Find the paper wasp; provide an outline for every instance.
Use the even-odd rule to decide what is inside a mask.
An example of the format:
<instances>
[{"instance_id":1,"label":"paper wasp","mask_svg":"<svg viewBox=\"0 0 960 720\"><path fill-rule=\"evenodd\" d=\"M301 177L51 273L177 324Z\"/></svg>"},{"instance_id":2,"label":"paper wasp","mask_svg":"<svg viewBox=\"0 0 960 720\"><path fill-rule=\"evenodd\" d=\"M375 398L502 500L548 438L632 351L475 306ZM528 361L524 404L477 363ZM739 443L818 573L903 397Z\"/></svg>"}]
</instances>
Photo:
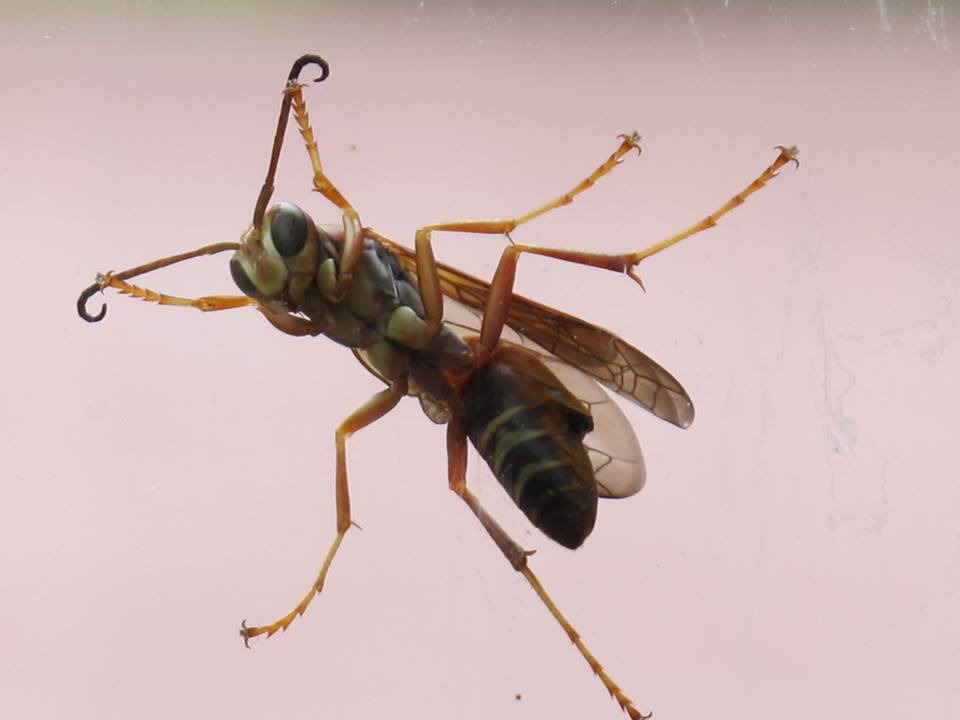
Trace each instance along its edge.
<instances>
[{"instance_id":1,"label":"paper wasp","mask_svg":"<svg viewBox=\"0 0 960 720\"><path fill-rule=\"evenodd\" d=\"M650 358L609 331L512 293L518 260L525 253L623 273L640 283L635 267L646 258L708 227L767 183L786 163L796 162L796 148L780 147L777 159L731 200L696 224L642 251L615 255L514 244L509 233L538 216L571 202L640 146L637 133L620 136L621 143L607 159L571 190L530 212L508 220L469 221L427 225L417 230L413 251L362 225L357 211L324 173L298 77L306 65L320 66L319 83L329 75L329 66L319 55L305 55L294 62L285 86L269 166L249 227L238 242L217 243L115 273L103 274L79 296L79 316L92 323L104 319L106 306L93 316L85 308L92 295L107 288L163 305L180 305L211 311L253 306L277 329L295 336L325 335L351 349L359 362L388 385L345 419L336 429L336 536L309 591L291 612L269 625L241 628L244 641L285 630L322 589L328 570L351 524L345 448L348 437L389 413L404 396L416 396L430 420L447 426L448 486L466 503L515 570L522 574L623 710L634 720L644 717L597 661L529 568L528 552L509 537L466 486L468 438L521 510L547 536L568 548L578 548L593 529L599 497L626 497L640 490L646 471L634 431L600 384L680 428L689 426L694 416L692 401L674 377ZM313 169L313 187L342 212L342 226L317 225L305 211L287 202L268 207L290 111L304 139ZM231 250L230 271L243 295L182 298L154 292L127 282L130 278L189 259ZM510 240L490 284L434 260L430 237L436 231L506 235ZM467 309L466 321L454 320L452 310Z\"/></svg>"}]
</instances>

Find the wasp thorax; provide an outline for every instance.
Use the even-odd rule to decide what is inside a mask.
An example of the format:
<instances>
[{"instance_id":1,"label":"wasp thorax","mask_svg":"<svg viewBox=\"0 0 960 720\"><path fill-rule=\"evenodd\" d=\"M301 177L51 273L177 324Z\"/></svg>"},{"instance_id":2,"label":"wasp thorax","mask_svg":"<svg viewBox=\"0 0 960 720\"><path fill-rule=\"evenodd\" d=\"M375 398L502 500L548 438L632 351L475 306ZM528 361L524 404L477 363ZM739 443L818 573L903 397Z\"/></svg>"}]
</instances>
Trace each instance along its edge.
<instances>
[{"instance_id":1,"label":"wasp thorax","mask_svg":"<svg viewBox=\"0 0 960 720\"><path fill-rule=\"evenodd\" d=\"M248 296L266 300L275 299L284 299L298 302L305 288L313 281L316 272L317 252L317 231L312 219L300 208L290 203L279 203L265 212L262 228L251 227L242 236L241 245L230 262L231 274L238 287Z\"/></svg>"}]
</instances>

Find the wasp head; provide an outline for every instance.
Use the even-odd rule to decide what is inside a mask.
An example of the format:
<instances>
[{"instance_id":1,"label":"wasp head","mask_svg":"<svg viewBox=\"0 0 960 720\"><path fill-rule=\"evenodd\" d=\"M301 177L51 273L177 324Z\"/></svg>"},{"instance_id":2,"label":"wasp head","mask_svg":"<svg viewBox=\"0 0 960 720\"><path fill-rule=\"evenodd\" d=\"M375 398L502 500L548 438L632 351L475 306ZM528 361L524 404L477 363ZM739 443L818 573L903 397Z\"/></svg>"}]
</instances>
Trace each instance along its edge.
<instances>
[{"instance_id":1,"label":"wasp head","mask_svg":"<svg viewBox=\"0 0 960 720\"><path fill-rule=\"evenodd\" d=\"M240 245L230 260L230 270L235 283L244 294L259 301L269 303L278 301L290 309L296 309L306 289L315 278L319 248L316 224L302 209L292 203L280 203L268 209L260 227L252 226L242 234Z\"/></svg>"}]
</instances>

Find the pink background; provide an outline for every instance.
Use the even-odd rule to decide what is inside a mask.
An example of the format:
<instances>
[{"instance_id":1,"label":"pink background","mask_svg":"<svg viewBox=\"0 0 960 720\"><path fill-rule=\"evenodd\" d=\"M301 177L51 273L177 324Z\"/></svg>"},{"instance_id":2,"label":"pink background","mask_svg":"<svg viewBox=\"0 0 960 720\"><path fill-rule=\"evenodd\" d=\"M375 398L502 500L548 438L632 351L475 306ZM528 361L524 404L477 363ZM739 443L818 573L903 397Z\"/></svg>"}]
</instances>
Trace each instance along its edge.
<instances>
[{"instance_id":1,"label":"pink background","mask_svg":"<svg viewBox=\"0 0 960 720\"><path fill-rule=\"evenodd\" d=\"M265 623L287 611L305 592L334 533L333 427L379 386L345 351L326 341L283 337L249 310L209 316L110 297L107 321L94 327L77 319L73 302L95 274L240 235L264 173L284 76L294 56L317 51L331 61L332 77L307 93L325 165L369 226L407 243L422 223L520 213L575 183L614 148L616 134L639 128L646 148L582 199L516 234L525 242L610 251L640 248L688 224L727 199L775 157L774 144L797 142L803 160L712 231L644 264L647 295L622 277L529 258L520 266L520 290L611 328L652 354L683 381L698 407L697 421L686 433L626 407L646 450L649 484L635 499L603 503L597 528L583 549L572 554L533 531L474 455L469 480L496 517L535 555L532 566L618 683L656 718L960 718L960 454L957 440L960 292L957 128L960 124L957 18L952 6L916 3L916 10L880 0L828 12L788 3L615 4L592 10L586 3L341 3L286 3L268 11L252 5L103 2L84 10L69 4L6 3L0 13L0 205L5 235L0 510L0 718L616 718L620 714L536 598L446 486L443 435L410 401L349 444L355 520L321 597L291 631L246 651L235 633L242 618ZM181 294L233 292L224 259L214 258L148 278L150 287ZM301 202L321 221L338 217L309 187L307 158L291 133L275 197ZM439 257L489 277L503 242L497 238L447 237L436 243Z\"/></svg>"}]
</instances>

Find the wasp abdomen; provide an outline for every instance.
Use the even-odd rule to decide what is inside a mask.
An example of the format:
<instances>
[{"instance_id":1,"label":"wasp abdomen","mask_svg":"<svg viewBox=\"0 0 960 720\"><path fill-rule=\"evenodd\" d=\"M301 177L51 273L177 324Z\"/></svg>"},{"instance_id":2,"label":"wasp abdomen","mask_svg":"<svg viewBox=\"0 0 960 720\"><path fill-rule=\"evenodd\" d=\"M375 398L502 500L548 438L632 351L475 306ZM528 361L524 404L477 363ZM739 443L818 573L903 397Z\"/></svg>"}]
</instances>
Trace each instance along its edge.
<instances>
[{"instance_id":1,"label":"wasp abdomen","mask_svg":"<svg viewBox=\"0 0 960 720\"><path fill-rule=\"evenodd\" d=\"M583 436L594 428L590 412L534 355L519 347L502 345L492 360L477 370L463 387L461 393L469 437L502 485L531 522L552 539L569 548L579 547L592 530L595 522L598 496L592 466L583 443Z\"/></svg>"}]
</instances>

